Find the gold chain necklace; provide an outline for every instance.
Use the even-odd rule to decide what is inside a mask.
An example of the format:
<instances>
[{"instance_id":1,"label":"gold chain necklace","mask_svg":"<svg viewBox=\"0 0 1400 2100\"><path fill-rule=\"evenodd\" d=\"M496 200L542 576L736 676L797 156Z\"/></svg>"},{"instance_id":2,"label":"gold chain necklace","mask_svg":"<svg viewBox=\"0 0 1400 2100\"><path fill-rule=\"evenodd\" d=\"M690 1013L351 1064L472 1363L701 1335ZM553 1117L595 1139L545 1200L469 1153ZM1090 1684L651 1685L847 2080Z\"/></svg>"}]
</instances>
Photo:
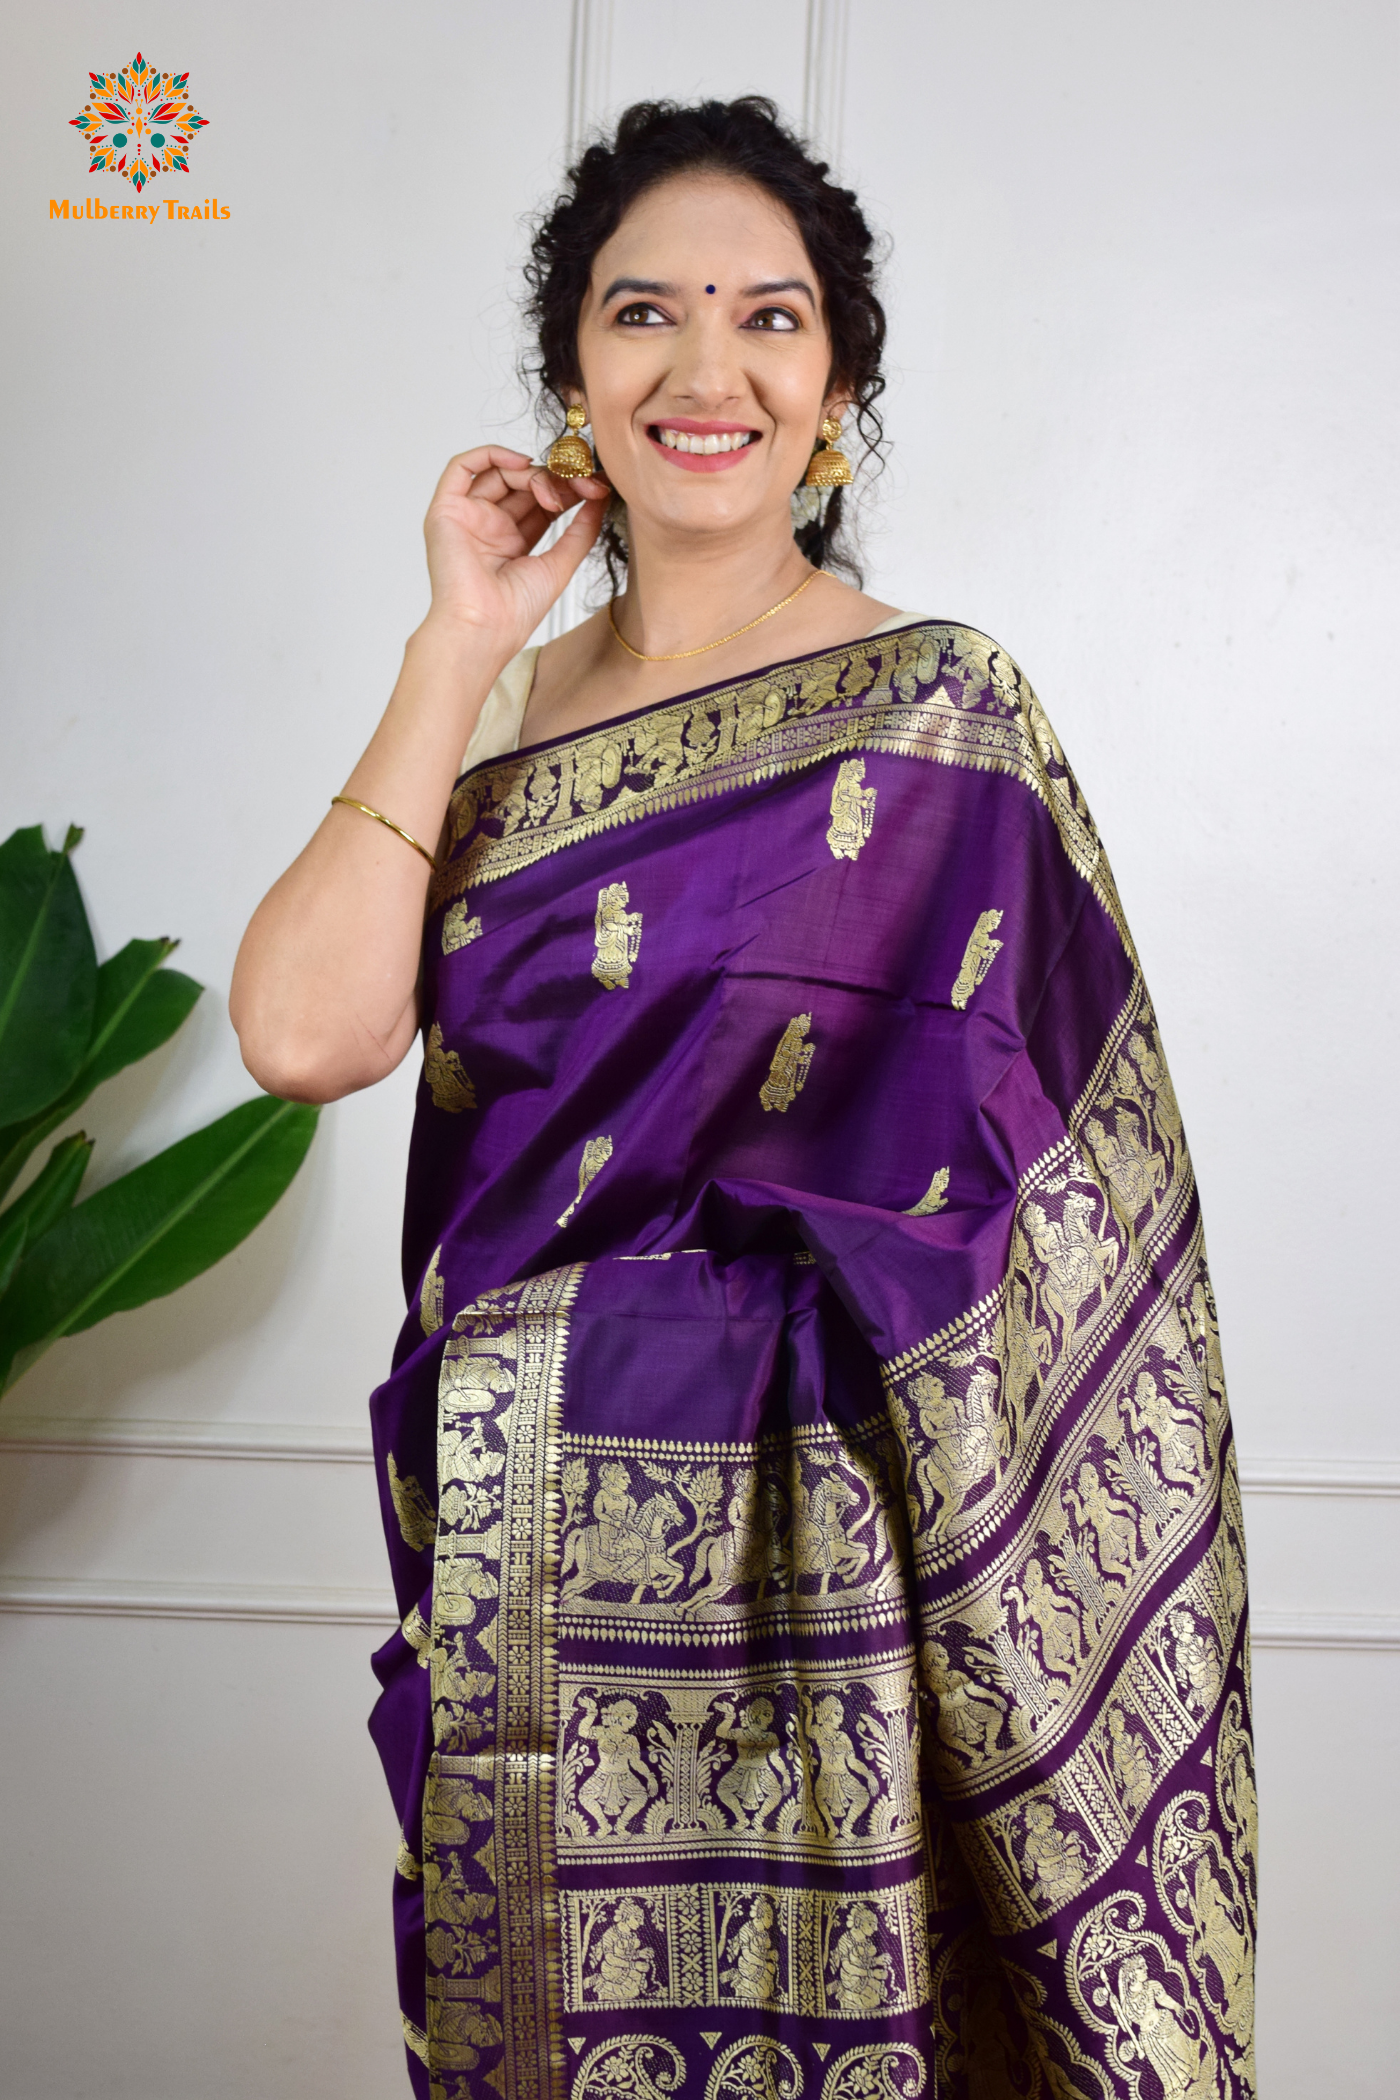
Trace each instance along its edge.
<instances>
[{"instance_id":1,"label":"gold chain necklace","mask_svg":"<svg viewBox=\"0 0 1400 2100\"><path fill-rule=\"evenodd\" d=\"M615 600L609 602L608 615L613 634L620 644L637 660L645 662L674 661L705 653L740 637L772 617L794 601L822 572L814 568L796 589L756 618L738 629L707 644L687 650L650 655L635 649L621 634L617 626L614 612Z\"/></svg>"}]
</instances>

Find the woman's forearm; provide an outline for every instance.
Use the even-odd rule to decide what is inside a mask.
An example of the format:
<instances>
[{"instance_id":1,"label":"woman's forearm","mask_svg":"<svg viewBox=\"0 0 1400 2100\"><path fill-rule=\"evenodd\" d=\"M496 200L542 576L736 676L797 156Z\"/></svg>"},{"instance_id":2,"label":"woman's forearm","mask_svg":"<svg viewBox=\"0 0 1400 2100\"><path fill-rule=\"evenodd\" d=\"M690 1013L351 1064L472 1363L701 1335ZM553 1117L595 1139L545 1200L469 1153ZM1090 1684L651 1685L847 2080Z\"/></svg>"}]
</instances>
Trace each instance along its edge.
<instances>
[{"instance_id":1,"label":"woman's forearm","mask_svg":"<svg viewBox=\"0 0 1400 2100\"><path fill-rule=\"evenodd\" d=\"M248 1069L263 1087L286 1098L325 1102L375 1083L401 1062L417 1029L416 980L430 866L408 844L358 810L332 806L307 846L259 906L240 945L229 1008ZM342 792L379 811L435 853L453 783L484 700L503 665L498 640L467 623L429 619L409 640L399 678L384 717Z\"/></svg>"}]
</instances>

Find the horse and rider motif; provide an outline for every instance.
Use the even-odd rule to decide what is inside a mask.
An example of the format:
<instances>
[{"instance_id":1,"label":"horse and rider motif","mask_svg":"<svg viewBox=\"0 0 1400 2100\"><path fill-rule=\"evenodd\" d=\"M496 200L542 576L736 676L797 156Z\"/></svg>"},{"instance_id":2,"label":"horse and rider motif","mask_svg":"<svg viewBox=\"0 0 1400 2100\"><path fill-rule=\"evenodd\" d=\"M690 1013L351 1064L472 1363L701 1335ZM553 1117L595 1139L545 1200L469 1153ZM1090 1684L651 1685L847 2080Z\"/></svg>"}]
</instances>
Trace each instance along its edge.
<instances>
[{"instance_id":1,"label":"horse and rider motif","mask_svg":"<svg viewBox=\"0 0 1400 2100\"><path fill-rule=\"evenodd\" d=\"M752 1601L795 1593L883 1595L896 1564L890 1533L891 1503L883 1464L834 1440L832 1457L814 1451L785 1479L752 1467L695 1469L652 1462L572 1457L564 1471L565 1521L560 1564L561 1594L564 1605L614 1609L668 1602L685 1616L735 1608L745 1590Z\"/></svg>"}]
</instances>

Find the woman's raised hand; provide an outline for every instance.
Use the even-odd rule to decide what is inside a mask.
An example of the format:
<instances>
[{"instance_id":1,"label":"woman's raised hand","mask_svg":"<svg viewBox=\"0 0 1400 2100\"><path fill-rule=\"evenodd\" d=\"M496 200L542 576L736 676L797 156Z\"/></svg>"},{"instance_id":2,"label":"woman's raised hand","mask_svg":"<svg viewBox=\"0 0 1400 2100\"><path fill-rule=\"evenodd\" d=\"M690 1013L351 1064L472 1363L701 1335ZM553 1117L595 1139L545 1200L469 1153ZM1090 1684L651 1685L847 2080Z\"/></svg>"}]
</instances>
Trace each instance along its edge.
<instances>
[{"instance_id":1,"label":"woman's raised hand","mask_svg":"<svg viewBox=\"0 0 1400 2100\"><path fill-rule=\"evenodd\" d=\"M492 639L503 663L523 646L567 584L598 536L610 490L601 479L564 481L513 449L487 444L452 458L437 485L424 527L432 592L430 621L467 626ZM577 504L582 506L554 546L539 556L532 552L557 517Z\"/></svg>"},{"instance_id":2,"label":"woman's raised hand","mask_svg":"<svg viewBox=\"0 0 1400 2100\"><path fill-rule=\"evenodd\" d=\"M343 791L423 843L442 839L445 809L473 728L494 679L538 626L597 538L609 492L601 480L562 481L511 448L484 445L452 459L438 485L424 525L432 589L431 611L406 643L403 667L383 718ZM268 1090L294 1100L328 1101L377 1081L405 1055L418 1032L417 982L427 880L426 858L356 809L337 804L256 912L240 949L230 1005L248 1068ZM540 556L533 552L553 522L571 508L576 512L555 546Z\"/></svg>"}]
</instances>

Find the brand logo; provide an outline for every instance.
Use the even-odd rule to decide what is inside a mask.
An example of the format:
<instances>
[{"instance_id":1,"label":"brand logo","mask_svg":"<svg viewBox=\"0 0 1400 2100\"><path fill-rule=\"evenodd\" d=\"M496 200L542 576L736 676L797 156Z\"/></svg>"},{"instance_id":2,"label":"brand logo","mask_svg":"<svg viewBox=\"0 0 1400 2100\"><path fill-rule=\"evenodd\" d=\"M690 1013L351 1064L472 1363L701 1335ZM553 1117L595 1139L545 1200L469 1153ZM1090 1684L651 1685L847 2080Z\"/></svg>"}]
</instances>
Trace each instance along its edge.
<instances>
[{"instance_id":1,"label":"brand logo","mask_svg":"<svg viewBox=\"0 0 1400 2100\"><path fill-rule=\"evenodd\" d=\"M111 172L125 177L139 194L153 177L174 170L188 173L187 151L194 137L209 122L195 110L188 92L188 75L157 71L138 52L131 64L116 72L89 75L92 92L81 113L69 122L79 130L90 152L89 172Z\"/></svg>"}]
</instances>

